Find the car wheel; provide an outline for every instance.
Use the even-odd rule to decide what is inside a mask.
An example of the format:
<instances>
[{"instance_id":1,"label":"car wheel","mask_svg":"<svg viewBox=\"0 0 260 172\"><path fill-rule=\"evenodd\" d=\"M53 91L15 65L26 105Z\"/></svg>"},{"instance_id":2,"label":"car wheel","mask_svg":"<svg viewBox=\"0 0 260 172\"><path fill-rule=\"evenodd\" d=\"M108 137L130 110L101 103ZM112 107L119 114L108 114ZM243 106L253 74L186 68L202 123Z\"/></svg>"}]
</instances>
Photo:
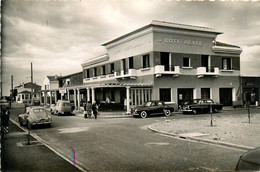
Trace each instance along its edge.
<instances>
[{"instance_id":1,"label":"car wheel","mask_svg":"<svg viewBox=\"0 0 260 172\"><path fill-rule=\"evenodd\" d=\"M142 111L140 114L141 119L142 118L146 118L147 116L147 112L146 111Z\"/></svg>"},{"instance_id":2,"label":"car wheel","mask_svg":"<svg viewBox=\"0 0 260 172\"><path fill-rule=\"evenodd\" d=\"M197 114L197 110L194 109L192 110L193 114Z\"/></svg>"},{"instance_id":3,"label":"car wheel","mask_svg":"<svg viewBox=\"0 0 260 172\"><path fill-rule=\"evenodd\" d=\"M171 111L167 109L163 111L165 112L164 113L166 117L170 116L171 115Z\"/></svg>"}]
</instances>

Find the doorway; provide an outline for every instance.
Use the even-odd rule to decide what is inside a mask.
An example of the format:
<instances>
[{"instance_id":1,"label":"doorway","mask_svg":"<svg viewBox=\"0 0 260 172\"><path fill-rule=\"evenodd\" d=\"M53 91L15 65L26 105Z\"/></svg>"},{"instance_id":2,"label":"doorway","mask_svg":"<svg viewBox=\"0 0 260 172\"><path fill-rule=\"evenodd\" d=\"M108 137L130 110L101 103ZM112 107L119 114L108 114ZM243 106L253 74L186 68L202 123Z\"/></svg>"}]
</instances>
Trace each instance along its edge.
<instances>
[{"instance_id":1,"label":"doorway","mask_svg":"<svg viewBox=\"0 0 260 172\"><path fill-rule=\"evenodd\" d=\"M232 106L232 88L220 88L219 91L220 103L224 105L225 106Z\"/></svg>"},{"instance_id":2,"label":"doorway","mask_svg":"<svg viewBox=\"0 0 260 172\"><path fill-rule=\"evenodd\" d=\"M161 58L160 59L161 65L165 65L164 66L165 71L169 71L170 69L170 60L169 56L170 58L170 53L165 52L161 52L160 55Z\"/></svg>"},{"instance_id":3,"label":"doorway","mask_svg":"<svg viewBox=\"0 0 260 172\"><path fill-rule=\"evenodd\" d=\"M210 71L209 70L209 66L208 68L209 64L208 66L209 61L208 57L210 56L206 55L202 55L201 58L201 65L202 67L206 67L206 72Z\"/></svg>"},{"instance_id":4,"label":"doorway","mask_svg":"<svg viewBox=\"0 0 260 172\"><path fill-rule=\"evenodd\" d=\"M193 100L193 88L190 88L186 89L178 89L177 93L178 95L178 106L181 105L182 105L186 102Z\"/></svg>"}]
</instances>

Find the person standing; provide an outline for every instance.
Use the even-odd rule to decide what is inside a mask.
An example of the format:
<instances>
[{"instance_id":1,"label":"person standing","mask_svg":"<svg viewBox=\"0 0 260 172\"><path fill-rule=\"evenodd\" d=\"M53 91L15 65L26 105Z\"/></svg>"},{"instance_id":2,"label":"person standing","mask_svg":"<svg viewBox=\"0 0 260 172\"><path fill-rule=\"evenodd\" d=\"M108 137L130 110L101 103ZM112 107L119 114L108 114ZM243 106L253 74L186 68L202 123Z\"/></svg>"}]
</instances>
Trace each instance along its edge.
<instances>
[{"instance_id":1,"label":"person standing","mask_svg":"<svg viewBox=\"0 0 260 172\"><path fill-rule=\"evenodd\" d=\"M98 109L96 102L95 100L92 105L92 109L95 119L97 119Z\"/></svg>"}]
</instances>

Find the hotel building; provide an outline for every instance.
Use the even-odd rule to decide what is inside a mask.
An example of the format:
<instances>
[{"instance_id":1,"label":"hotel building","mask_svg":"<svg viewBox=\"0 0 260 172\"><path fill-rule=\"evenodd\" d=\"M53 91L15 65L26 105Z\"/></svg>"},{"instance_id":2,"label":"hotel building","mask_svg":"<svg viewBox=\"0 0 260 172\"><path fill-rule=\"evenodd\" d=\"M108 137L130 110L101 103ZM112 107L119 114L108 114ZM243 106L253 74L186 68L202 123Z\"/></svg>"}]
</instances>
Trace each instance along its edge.
<instances>
[{"instance_id":1,"label":"hotel building","mask_svg":"<svg viewBox=\"0 0 260 172\"><path fill-rule=\"evenodd\" d=\"M143 27L102 44L107 50L106 54L85 61L80 65L82 66L83 84L73 88L75 93L75 101L79 103L81 99L93 101L99 99L102 103L108 99L113 103L120 105L125 105L127 113L130 112L130 107L140 105L149 100L161 100L167 102L175 102L177 107L186 101L196 98L211 98L216 102L224 104L226 106L238 105L242 103L240 83L240 55L242 51L240 47L215 41L217 36L222 33L210 28L172 23L159 21L152 21L151 23Z\"/></svg>"}]
</instances>

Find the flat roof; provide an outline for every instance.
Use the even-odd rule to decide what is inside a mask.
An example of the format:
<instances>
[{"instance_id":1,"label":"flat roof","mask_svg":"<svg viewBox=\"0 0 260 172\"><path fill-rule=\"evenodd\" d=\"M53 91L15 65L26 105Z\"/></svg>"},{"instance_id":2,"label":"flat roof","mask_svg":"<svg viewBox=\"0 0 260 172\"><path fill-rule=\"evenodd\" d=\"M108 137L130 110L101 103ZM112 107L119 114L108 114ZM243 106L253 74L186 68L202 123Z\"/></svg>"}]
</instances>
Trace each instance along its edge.
<instances>
[{"instance_id":1,"label":"flat roof","mask_svg":"<svg viewBox=\"0 0 260 172\"><path fill-rule=\"evenodd\" d=\"M213 33L218 34L222 34L222 32L218 32L211 28L207 27L198 26L182 24L174 23L170 22L162 21L153 20L151 23L133 31L116 38L112 40L106 42L101 45L104 46L105 46L109 44L117 41L124 38L129 36L133 34L141 31L150 27L155 26L165 27L178 29L189 30L203 32Z\"/></svg>"}]
</instances>

